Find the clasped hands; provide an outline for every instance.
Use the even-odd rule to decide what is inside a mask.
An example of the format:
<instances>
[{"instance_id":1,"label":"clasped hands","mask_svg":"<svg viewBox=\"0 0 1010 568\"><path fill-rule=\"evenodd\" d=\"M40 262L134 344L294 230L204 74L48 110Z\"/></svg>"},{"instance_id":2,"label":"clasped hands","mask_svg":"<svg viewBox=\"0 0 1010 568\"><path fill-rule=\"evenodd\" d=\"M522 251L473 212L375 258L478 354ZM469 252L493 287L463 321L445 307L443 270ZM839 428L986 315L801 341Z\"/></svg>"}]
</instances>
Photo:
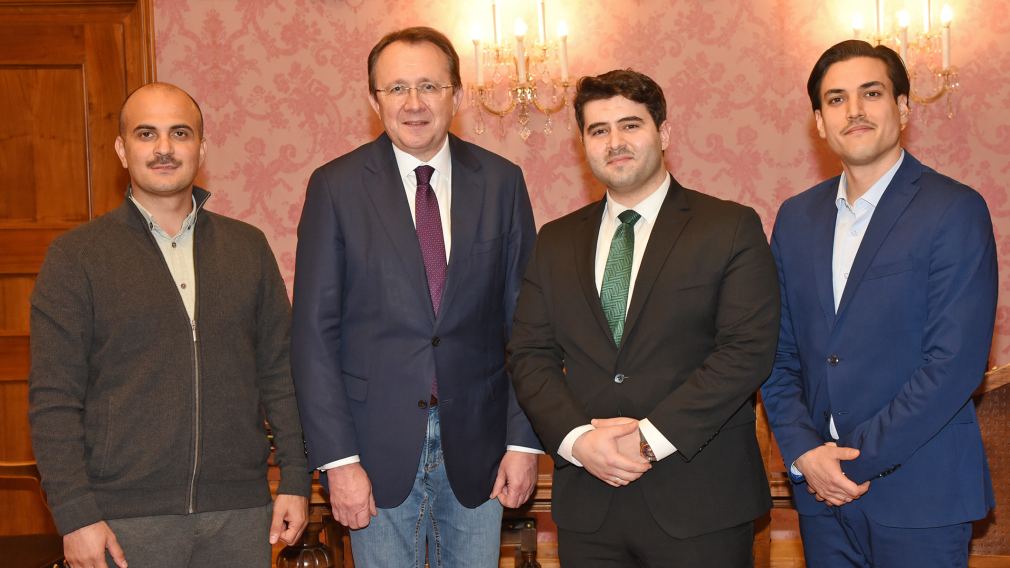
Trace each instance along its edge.
<instances>
[{"instance_id":1,"label":"clasped hands","mask_svg":"<svg viewBox=\"0 0 1010 568\"><path fill-rule=\"evenodd\" d=\"M595 429L581 434L572 446L572 454L588 472L602 481L614 487L625 486L639 478L653 466L641 455L640 436L638 426L639 421L631 418L620 417L605 419L594 419L590 422Z\"/></svg>"},{"instance_id":2,"label":"clasped hands","mask_svg":"<svg viewBox=\"0 0 1010 568\"><path fill-rule=\"evenodd\" d=\"M870 487L869 480L859 485L847 478L839 462L857 459L860 453L858 449L838 446L833 442L828 442L805 453L795 460L795 466L803 475L806 481L807 491L818 500L832 506L841 506L851 502L866 493Z\"/></svg>"}]
</instances>

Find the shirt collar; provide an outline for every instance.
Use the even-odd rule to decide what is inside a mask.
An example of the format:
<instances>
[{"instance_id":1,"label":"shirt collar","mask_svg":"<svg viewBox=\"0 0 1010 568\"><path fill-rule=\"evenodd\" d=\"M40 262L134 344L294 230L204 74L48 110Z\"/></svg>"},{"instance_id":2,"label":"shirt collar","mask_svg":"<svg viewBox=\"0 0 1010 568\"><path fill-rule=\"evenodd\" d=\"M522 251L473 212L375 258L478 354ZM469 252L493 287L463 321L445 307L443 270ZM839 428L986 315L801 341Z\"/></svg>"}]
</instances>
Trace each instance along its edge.
<instances>
[{"instance_id":1,"label":"shirt collar","mask_svg":"<svg viewBox=\"0 0 1010 568\"><path fill-rule=\"evenodd\" d=\"M447 134L446 137L440 149L429 161L425 162L402 150L393 143L393 150L401 178L402 179L416 179L414 171L418 166L426 164L431 166L435 169L436 175L448 173L451 161Z\"/></svg>"},{"instance_id":2,"label":"shirt collar","mask_svg":"<svg viewBox=\"0 0 1010 568\"><path fill-rule=\"evenodd\" d=\"M902 150L896 163L875 182L857 201L864 201L875 208L879 202L903 161L906 152ZM836 197L836 203L839 207L846 206L855 207L855 204L848 205L846 193L847 187L847 178L844 171L840 178L838 190Z\"/></svg>"},{"instance_id":3,"label":"shirt collar","mask_svg":"<svg viewBox=\"0 0 1010 568\"><path fill-rule=\"evenodd\" d=\"M191 228L195 223L199 207L198 207L195 195L191 195L192 201L192 209L190 213L184 220L179 231L178 235L169 235L164 231L153 217L150 212L143 207L138 200L135 199L131 185L128 189L127 196L138 209L151 231L158 233L167 238L173 239Z\"/></svg>"},{"instance_id":4,"label":"shirt collar","mask_svg":"<svg viewBox=\"0 0 1010 568\"><path fill-rule=\"evenodd\" d=\"M654 223L658 217L659 212L671 186L671 177L668 173L663 182L646 198L640 202L633 208L626 207L611 199L607 200L604 214L609 220L613 224L619 223L618 215L628 209L632 209L641 216L642 219L649 223Z\"/></svg>"}]
</instances>

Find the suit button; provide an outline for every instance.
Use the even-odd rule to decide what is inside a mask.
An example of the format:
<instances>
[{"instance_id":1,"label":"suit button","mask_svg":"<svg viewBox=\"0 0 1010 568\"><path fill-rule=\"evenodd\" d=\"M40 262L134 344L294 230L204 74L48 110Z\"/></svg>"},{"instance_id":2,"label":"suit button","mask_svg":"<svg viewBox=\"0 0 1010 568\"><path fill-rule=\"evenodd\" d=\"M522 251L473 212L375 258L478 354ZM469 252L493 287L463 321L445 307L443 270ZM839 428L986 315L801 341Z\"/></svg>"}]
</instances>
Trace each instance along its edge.
<instances>
[{"instance_id":1,"label":"suit button","mask_svg":"<svg viewBox=\"0 0 1010 568\"><path fill-rule=\"evenodd\" d=\"M424 409L428 407L428 402L424 400L419 400L417 403L418 408Z\"/></svg>"},{"instance_id":2,"label":"suit button","mask_svg":"<svg viewBox=\"0 0 1010 568\"><path fill-rule=\"evenodd\" d=\"M840 363L840 359L837 355L833 354L832 353L827 359L828 364L832 366L836 366Z\"/></svg>"},{"instance_id":3,"label":"suit button","mask_svg":"<svg viewBox=\"0 0 1010 568\"><path fill-rule=\"evenodd\" d=\"M615 383L619 384L623 383L626 378L627 377L623 374L618 373L620 374L615 375L614 379L613 379Z\"/></svg>"},{"instance_id":4,"label":"suit button","mask_svg":"<svg viewBox=\"0 0 1010 568\"><path fill-rule=\"evenodd\" d=\"M431 339L431 344L436 347L439 346L441 339L437 336L436 336Z\"/></svg>"}]
</instances>

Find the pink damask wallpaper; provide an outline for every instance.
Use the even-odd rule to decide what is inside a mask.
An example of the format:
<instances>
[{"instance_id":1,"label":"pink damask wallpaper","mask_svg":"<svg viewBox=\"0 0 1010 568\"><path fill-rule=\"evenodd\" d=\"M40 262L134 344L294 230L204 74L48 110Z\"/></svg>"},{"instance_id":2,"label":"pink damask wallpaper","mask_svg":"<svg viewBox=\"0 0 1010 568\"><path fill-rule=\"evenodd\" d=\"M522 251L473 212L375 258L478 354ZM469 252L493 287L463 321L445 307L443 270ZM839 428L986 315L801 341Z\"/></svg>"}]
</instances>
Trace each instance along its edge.
<instances>
[{"instance_id":1,"label":"pink damask wallpaper","mask_svg":"<svg viewBox=\"0 0 1010 568\"><path fill-rule=\"evenodd\" d=\"M372 45L387 31L411 25L426 24L448 33L461 55L464 83L474 81L472 26L490 20L490 0L156 0L158 78L186 88L203 105L210 153L200 182L214 192L209 208L251 222L266 231L289 285L293 276L296 230L307 179L315 167L377 136L381 128L367 103L366 56ZM851 13L859 11L872 23L873 0L624 0L620 2L545 1L549 35L562 18L569 26L568 54L573 77L628 66L653 76L666 92L675 141L667 153L667 165L682 184L755 207L770 231L780 201L840 171L816 134L804 83L815 60L827 46L851 36ZM954 12L952 58L962 84L953 99L954 118L947 119L945 105L915 106L912 125L906 132L906 147L923 162L980 190L992 211L1003 275L993 363L1010 363L1010 211L1007 188L1010 158L1010 3L1005 0L949 0ZM556 117L551 135L542 134L543 117L531 118L532 136L523 143L512 119L490 121L484 134L475 134L475 109L464 105L453 131L522 165L539 226L603 194L584 163L573 116ZM510 22L520 15L537 31L534 0L498 1L501 21ZM890 9L923 2L887 0Z\"/></svg>"}]
</instances>

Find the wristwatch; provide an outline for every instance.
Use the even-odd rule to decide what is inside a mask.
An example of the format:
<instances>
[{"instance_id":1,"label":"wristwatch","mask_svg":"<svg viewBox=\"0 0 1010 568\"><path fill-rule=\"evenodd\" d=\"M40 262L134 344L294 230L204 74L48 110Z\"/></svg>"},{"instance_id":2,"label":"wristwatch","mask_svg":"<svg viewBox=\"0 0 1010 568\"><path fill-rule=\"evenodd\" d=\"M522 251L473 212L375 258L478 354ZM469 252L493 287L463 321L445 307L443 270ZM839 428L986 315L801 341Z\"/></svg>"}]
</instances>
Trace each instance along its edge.
<instances>
[{"instance_id":1,"label":"wristwatch","mask_svg":"<svg viewBox=\"0 0 1010 568\"><path fill-rule=\"evenodd\" d=\"M650 462L654 462L658 461L650 445L647 441L643 433L639 429L640 439L640 453L643 458Z\"/></svg>"}]
</instances>

